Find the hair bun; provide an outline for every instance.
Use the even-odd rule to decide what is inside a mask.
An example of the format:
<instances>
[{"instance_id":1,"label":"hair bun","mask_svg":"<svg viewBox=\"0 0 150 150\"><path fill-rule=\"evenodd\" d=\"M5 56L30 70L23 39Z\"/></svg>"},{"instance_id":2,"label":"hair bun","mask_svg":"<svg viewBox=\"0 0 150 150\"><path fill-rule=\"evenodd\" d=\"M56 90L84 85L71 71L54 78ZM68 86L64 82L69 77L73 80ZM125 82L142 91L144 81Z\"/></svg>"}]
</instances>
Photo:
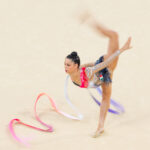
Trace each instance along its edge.
<instances>
[{"instance_id":1,"label":"hair bun","mask_svg":"<svg viewBox=\"0 0 150 150\"><path fill-rule=\"evenodd\" d=\"M77 57L78 56L77 51L76 53L75 51L71 53L72 58L73 57Z\"/></svg>"},{"instance_id":2,"label":"hair bun","mask_svg":"<svg viewBox=\"0 0 150 150\"><path fill-rule=\"evenodd\" d=\"M71 59L76 65L77 63L79 68L80 64L80 59L77 52L75 51L71 52L69 55L68 54L66 58Z\"/></svg>"}]
</instances>

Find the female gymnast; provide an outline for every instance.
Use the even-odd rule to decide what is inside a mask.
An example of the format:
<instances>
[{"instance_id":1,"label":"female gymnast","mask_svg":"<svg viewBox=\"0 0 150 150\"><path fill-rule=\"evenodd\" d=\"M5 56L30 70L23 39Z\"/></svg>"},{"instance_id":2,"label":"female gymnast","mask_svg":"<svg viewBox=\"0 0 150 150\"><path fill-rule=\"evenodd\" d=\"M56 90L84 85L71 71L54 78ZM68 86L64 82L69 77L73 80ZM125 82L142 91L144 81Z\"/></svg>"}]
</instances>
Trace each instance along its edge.
<instances>
[{"instance_id":1,"label":"female gymnast","mask_svg":"<svg viewBox=\"0 0 150 150\"><path fill-rule=\"evenodd\" d=\"M119 48L118 34L114 31L108 29L97 22L93 16L88 14L89 15L83 15L80 19L80 20L85 22L91 27L98 33L101 35L103 35L109 39L108 48L107 53L99 58L96 62L88 63L89 64L84 64L80 66L80 59L77 53L78 52L73 52L66 57L64 62L65 68L66 73L69 74L70 77L73 83L78 86L82 88L95 88L99 86L103 87L102 88L102 102L100 108L100 112L97 130L96 131L93 136L93 137L97 137L103 133L104 131L104 122L106 118L107 113L110 106L110 101L112 89L112 83L113 73L117 65L119 56L121 53L131 48L130 44L131 42L131 37L129 37L127 41L122 48Z\"/></svg>"}]
</instances>

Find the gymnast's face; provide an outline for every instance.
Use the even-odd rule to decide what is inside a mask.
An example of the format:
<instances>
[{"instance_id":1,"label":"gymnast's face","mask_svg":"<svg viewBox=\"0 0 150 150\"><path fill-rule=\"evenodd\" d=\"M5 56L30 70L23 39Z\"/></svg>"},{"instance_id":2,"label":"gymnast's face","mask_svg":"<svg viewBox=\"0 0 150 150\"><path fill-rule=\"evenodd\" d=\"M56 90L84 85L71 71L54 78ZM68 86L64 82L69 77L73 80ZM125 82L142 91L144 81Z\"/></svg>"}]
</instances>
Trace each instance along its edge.
<instances>
[{"instance_id":1,"label":"gymnast's face","mask_svg":"<svg viewBox=\"0 0 150 150\"><path fill-rule=\"evenodd\" d=\"M66 58L64 63L65 71L66 73L70 74L77 70L78 68L78 64L76 64L70 59Z\"/></svg>"}]
</instances>

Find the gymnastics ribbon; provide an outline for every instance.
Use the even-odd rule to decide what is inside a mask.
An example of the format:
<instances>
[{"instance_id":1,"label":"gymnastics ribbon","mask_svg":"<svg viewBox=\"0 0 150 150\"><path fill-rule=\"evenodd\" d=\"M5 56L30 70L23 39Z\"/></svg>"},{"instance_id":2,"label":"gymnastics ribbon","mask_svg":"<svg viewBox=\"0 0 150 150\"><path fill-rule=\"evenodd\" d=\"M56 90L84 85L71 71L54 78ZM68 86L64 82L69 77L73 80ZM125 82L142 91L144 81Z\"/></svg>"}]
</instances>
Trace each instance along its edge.
<instances>
[{"instance_id":1,"label":"gymnastics ribbon","mask_svg":"<svg viewBox=\"0 0 150 150\"><path fill-rule=\"evenodd\" d=\"M115 99L114 101L111 97L110 102L115 108L116 106L116 108L118 111L112 109L108 109L108 111L114 114L118 114L118 115L125 112L123 106L120 104L116 102L115 103ZM88 91L93 100L100 106L101 104L92 94L88 89ZM98 86L96 89L101 96L102 94L102 92L100 88Z\"/></svg>"},{"instance_id":2,"label":"gymnastics ribbon","mask_svg":"<svg viewBox=\"0 0 150 150\"><path fill-rule=\"evenodd\" d=\"M66 78L65 84L64 88L65 98L67 102L77 115L77 117L80 121L81 120L83 119L83 116L79 111L71 102L67 92L68 91L67 86L68 88L68 82L69 74Z\"/></svg>"},{"instance_id":3,"label":"gymnastics ribbon","mask_svg":"<svg viewBox=\"0 0 150 150\"><path fill-rule=\"evenodd\" d=\"M39 94L34 105L34 112L36 120L40 122L43 126L47 127L47 129L43 129L33 126L30 125L23 122L19 119L16 118L11 120L9 124L9 128L10 132L12 135L14 139L28 147L29 145L26 140L23 139L18 137L15 132L13 127L14 123L22 124L23 125L37 130L47 132L53 132L53 128L52 126L45 123L40 119L37 113L36 106L37 108L37 102L39 101L40 97L45 96L47 96L50 101L51 104L55 111L60 114L70 119L79 120L82 120L80 119L81 117L82 116L78 117L76 117L68 114L58 109L58 108L53 100L45 93L40 93L42 94Z\"/></svg>"},{"instance_id":4,"label":"gymnastics ribbon","mask_svg":"<svg viewBox=\"0 0 150 150\"><path fill-rule=\"evenodd\" d=\"M118 111L112 110L114 109L109 109L108 111L114 114L118 114L118 115L124 112L124 110L123 105L122 107L119 103L115 102L116 101L111 98L111 100L110 101L113 106L117 108L115 109L118 109ZM67 89L68 84L69 74L66 79L65 88L65 96L67 103L71 106L74 111L81 115L78 111L76 107L74 106L73 105L70 100L68 96ZM92 94L88 89L88 91L93 100L100 106L101 104ZM101 89L98 87L96 88L99 94L102 95L102 93Z\"/></svg>"},{"instance_id":5,"label":"gymnastics ribbon","mask_svg":"<svg viewBox=\"0 0 150 150\"><path fill-rule=\"evenodd\" d=\"M71 102L67 92L68 80L69 76L67 76L65 84L65 88L64 89L65 93L65 97L68 103L72 108L77 115L77 117L70 115L58 109L58 108L53 100L45 93L40 93L38 96L34 105L34 112L36 120L40 122L43 126L47 127L47 129L43 129L27 124L23 122L19 119L16 118L11 120L9 124L9 128L10 132L12 135L14 139L23 144L26 146L30 146L29 145L26 140L18 137L15 132L13 127L14 123L14 122L34 129L37 130L45 132L53 132L53 128L52 126L45 123L40 119L37 113L36 106L37 108L37 103L42 96L47 96L50 101L51 104L55 111L60 114L70 119L78 120L82 120L83 116L78 110ZM111 104L115 106L118 110L119 111L117 111L110 109L108 111L115 114L119 114L124 112L124 107L119 104L112 99L111 100ZM98 105L102 105L101 104L92 94L89 90L88 91L90 95L93 99ZM97 88L96 88L99 94L102 95L102 93L99 87Z\"/></svg>"}]
</instances>

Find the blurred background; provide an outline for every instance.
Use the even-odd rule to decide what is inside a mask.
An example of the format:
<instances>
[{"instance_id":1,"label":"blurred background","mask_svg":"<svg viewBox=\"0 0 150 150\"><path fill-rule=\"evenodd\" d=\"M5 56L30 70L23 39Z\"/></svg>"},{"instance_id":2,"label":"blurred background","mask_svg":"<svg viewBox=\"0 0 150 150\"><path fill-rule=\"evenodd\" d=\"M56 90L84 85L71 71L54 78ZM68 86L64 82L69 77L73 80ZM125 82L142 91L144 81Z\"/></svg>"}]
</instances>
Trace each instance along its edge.
<instances>
[{"instance_id":1,"label":"blurred background","mask_svg":"<svg viewBox=\"0 0 150 150\"><path fill-rule=\"evenodd\" d=\"M82 63L94 61L100 56L107 52L108 39L100 36L85 24L79 22L78 17L81 13L87 10L91 12L97 19L101 23L107 27L118 32L120 42L120 46L124 44L128 37L132 35L132 44L133 48L129 51L121 54L118 65L114 74L112 98L123 105L126 111L124 115L118 116L108 114L105 126L106 130L106 135L96 139L91 138L91 134L96 130L99 114L99 108L92 100L85 89L80 89L69 82L69 94L73 103L81 112L84 116L83 122L69 120L59 115L52 111L48 100L45 98L39 102L38 109L41 114L41 119L55 127L55 132L51 134L42 133L20 126L15 127L16 133L21 136L34 136L33 140L30 142L32 146L31 149L39 150L44 148L65 149L67 148L72 150L79 149L84 149L88 150L97 149L114 149L131 150L144 148L145 150L150 148L149 142L150 136L150 113L149 109L150 103L149 99L150 79L150 61L149 57L150 53L149 49L150 45L149 39L150 31L150 9L150 1L148 0L89 0L28 0L0 0L0 91L1 95L0 106L0 122L1 126L0 131L0 148L9 150L26 149L15 142L10 135L8 128L9 121L14 118L19 118L27 123L40 126L34 117L33 107L35 100L39 93L44 92L52 97L60 109L71 114L74 114L65 101L64 92L64 86L66 75L64 68L64 59L71 51L77 51L80 57ZM96 92L93 90L91 91L98 97Z\"/></svg>"}]
</instances>

